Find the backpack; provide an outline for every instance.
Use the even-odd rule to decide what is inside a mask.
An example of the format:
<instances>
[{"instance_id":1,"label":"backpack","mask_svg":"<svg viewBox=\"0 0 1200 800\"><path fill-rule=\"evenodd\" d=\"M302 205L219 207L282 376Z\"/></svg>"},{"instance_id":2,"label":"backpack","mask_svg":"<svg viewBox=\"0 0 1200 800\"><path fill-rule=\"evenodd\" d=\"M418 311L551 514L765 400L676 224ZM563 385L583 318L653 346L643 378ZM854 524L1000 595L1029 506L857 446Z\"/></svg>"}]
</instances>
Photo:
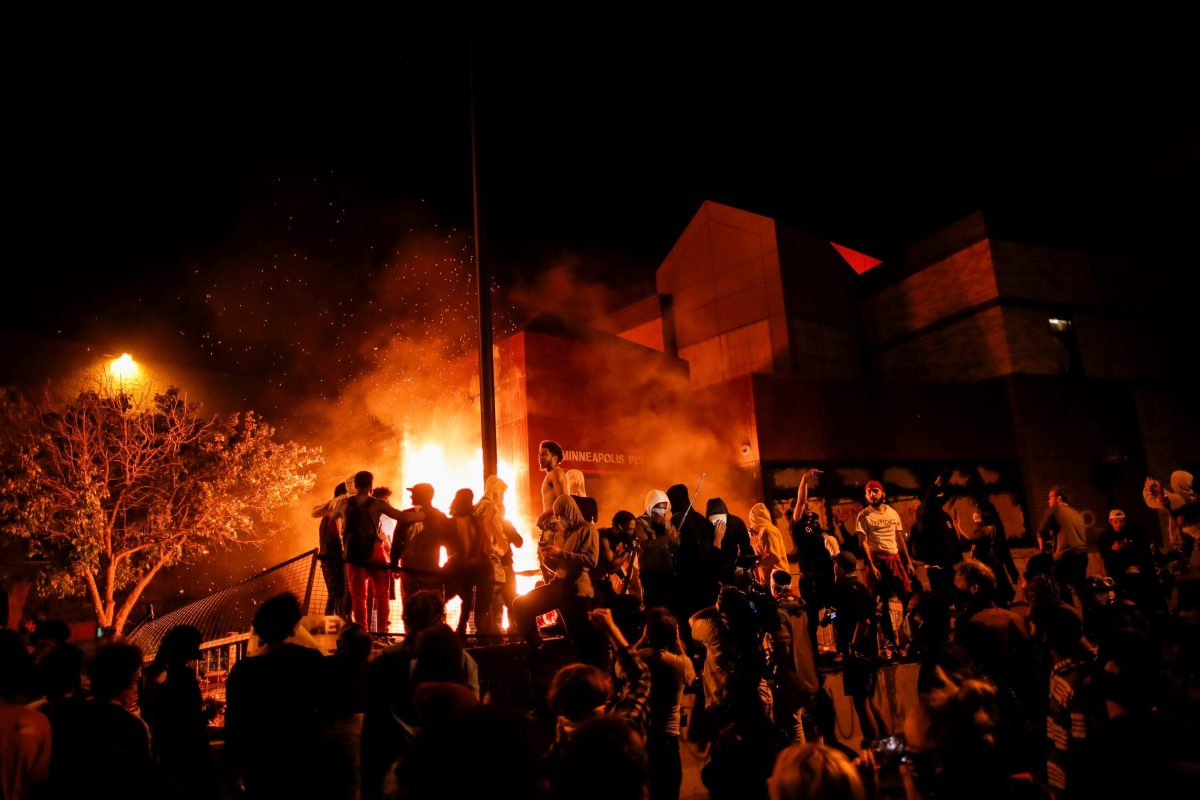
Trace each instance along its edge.
<instances>
[{"instance_id":1,"label":"backpack","mask_svg":"<svg viewBox=\"0 0 1200 800\"><path fill-rule=\"evenodd\" d=\"M343 533L346 563L357 565L367 564L372 558L378 538L376 517L368 509L371 501L360 503L353 499L349 499L343 516L345 525Z\"/></svg>"}]
</instances>

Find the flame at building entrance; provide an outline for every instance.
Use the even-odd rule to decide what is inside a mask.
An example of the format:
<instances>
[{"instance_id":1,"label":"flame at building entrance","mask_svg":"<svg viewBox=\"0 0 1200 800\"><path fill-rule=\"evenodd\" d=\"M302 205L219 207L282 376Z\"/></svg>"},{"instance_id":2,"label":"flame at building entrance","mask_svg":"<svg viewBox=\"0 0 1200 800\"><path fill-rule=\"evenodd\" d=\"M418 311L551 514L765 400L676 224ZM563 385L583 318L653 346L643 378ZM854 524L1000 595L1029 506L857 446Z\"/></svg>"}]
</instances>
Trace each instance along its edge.
<instances>
[{"instance_id":1,"label":"flame at building entrance","mask_svg":"<svg viewBox=\"0 0 1200 800\"><path fill-rule=\"evenodd\" d=\"M417 441L413 436L405 436L401 448L399 471L402 489L394 489L393 504L400 507L408 505L407 488L419 483L428 483L434 487L434 506L448 513L450 502L459 488L471 489L477 503L483 494L483 449L431 440ZM516 490L518 476L515 468L503 459L498 462L497 474L509 487L505 495L505 517L521 535L524 541L521 547L513 549L513 568L516 573L528 572L536 573L538 568L535 533L530 522L531 518ZM533 589L538 579L536 574L516 575L518 596ZM447 603L447 619L454 625L461 612L462 599L457 597ZM382 522L389 537L394 533L395 522L385 517ZM507 630L510 625L506 608L500 626ZM445 565L448 556L443 546L438 565ZM399 613L392 613L394 621L401 619Z\"/></svg>"}]
</instances>

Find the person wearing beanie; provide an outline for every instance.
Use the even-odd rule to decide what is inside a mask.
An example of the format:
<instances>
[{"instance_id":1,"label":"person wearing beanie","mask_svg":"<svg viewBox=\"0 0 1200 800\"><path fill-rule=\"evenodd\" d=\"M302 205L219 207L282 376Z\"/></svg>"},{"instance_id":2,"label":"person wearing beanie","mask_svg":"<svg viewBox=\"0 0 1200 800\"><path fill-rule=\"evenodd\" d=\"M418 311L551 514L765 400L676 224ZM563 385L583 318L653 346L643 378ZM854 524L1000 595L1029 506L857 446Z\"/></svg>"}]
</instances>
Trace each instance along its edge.
<instances>
[{"instance_id":1,"label":"person wearing beanie","mask_svg":"<svg viewBox=\"0 0 1200 800\"><path fill-rule=\"evenodd\" d=\"M636 535L641 548L640 571L645 607L670 607L674 597L672 586L675 569L675 557L679 547L679 533L671 522L670 501L665 492L656 489L648 492L644 504L645 512L637 520Z\"/></svg>"}]
</instances>

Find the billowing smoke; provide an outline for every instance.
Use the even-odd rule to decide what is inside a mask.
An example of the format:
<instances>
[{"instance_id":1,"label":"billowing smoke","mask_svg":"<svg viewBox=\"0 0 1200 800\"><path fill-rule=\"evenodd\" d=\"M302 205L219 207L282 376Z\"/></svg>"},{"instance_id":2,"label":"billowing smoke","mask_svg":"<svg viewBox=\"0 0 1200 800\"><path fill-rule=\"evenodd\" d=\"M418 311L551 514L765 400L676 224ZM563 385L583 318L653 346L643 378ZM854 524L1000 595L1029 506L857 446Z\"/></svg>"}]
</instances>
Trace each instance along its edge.
<instances>
[{"instance_id":1,"label":"billowing smoke","mask_svg":"<svg viewBox=\"0 0 1200 800\"><path fill-rule=\"evenodd\" d=\"M479 447L476 294L467 236L413 226L395 245L361 254L365 266L335 265L328 259L281 252L274 258L293 262L284 270L232 261L203 275L211 345L237 354L273 384L265 412L285 436L323 447L326 464L318 472L316 490L277 520L288 532L260 556L265 564L314 546L316 526L307 510L331 496L334 485L361 468L375 472L377 485L391 485L396 505L408 504L404 486L424 479L435 483L437 505L446 507L458 485L441 485L421 473L420 465L404 462L404 452L434 442L448 453L471 454ZM584 432L586 442L564 434L560 443L569 451L605 450L629 457L622 466L574 460L563 465L584 470L589 492L599 500L602 525L621 507L641 514L647 490L683 483L694 489L702 473L707 474L695 508L701 514L708 497L723 496L733 513L744 514L758 495L758 475L738 465L755 461L753 433L743 412L750 400L722 387L693 388L684 363L614 337L588 331L586 323L628 301L629 293L581 280L568 263L547 268L536 282L511 286L496 294L496 339L502 351L506 334L538 319L562 327L562 353L549 380L530 384L533 406L561 408L566 431ZM507 453L517 475L509 494L509 508L540 511L531 498L541 480L534 453Z\"/></svg>"}]
</instances>

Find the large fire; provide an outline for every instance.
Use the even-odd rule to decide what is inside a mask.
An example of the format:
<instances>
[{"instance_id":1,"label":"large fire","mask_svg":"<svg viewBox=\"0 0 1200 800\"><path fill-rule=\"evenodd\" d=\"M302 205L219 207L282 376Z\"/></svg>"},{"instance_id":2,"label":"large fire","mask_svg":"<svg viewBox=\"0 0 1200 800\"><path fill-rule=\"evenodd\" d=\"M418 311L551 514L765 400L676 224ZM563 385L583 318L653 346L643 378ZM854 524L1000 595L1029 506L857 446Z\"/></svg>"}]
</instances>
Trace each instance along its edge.
<instances>
[{"instance_id":1,"label":"large fire","mask_svg":"<svg viewBox=\"0 0 1200 800\"><path fill-rule=\"evenodd\" d=\"M406 437L403 443L399 470L402 488L419 483L430 483L435 489L435 505L448 513L449 502L457 490L467 487L473 491L477 500L483 496L483 449L455 446L433 441L416 442ZM497 474L509 487L505 496L506 517L525 540L523 546L514 550L514 569L518 574L516 578L518 595L533 589L538 579L535 574L521 575L520 572L536 572L538 566L535 537L526 505L517 488L517 474L515 468L503 460L499 460ZM461 611L461 598L455 598L447 604L447 618L456 619ZM384 523L390 536L394 523L385 518ZM509 623L506 609L501 627L508 629ZM443 547L442 564L447 559Z\"/></svg>"}]
</instances>

